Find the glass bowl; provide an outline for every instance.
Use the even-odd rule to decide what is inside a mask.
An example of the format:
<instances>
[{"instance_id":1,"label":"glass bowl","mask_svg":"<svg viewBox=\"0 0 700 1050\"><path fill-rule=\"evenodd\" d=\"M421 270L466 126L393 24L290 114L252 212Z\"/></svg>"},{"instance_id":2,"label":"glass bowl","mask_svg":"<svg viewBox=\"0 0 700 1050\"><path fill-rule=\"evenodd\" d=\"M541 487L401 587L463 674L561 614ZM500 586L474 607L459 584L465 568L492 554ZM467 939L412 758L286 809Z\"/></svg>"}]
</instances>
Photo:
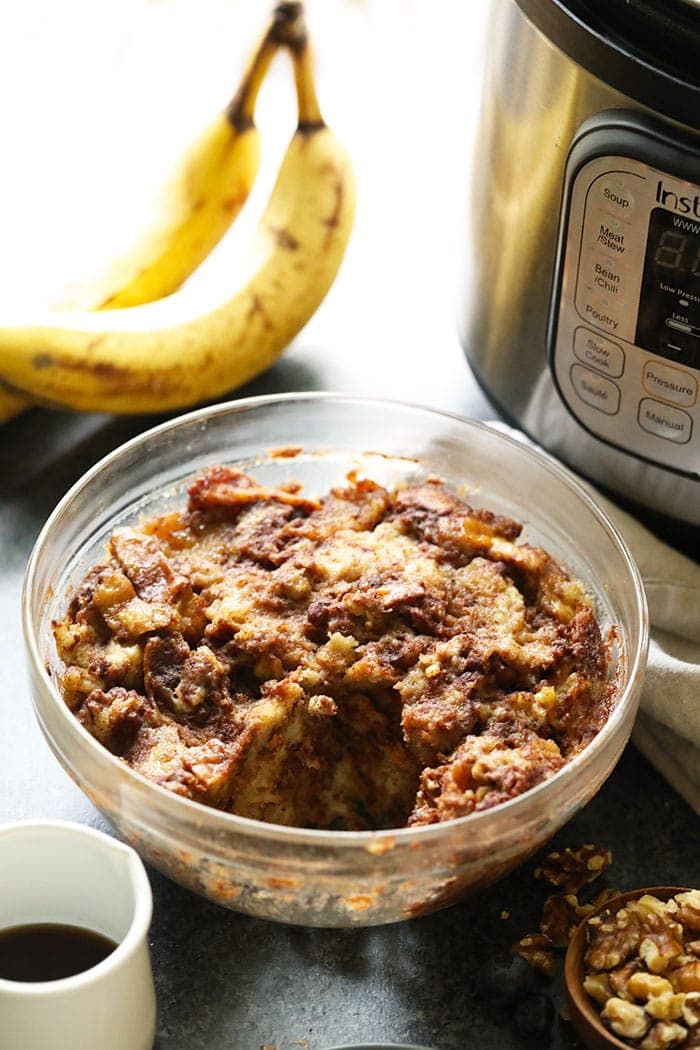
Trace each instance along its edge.
<instances>
[{"instance_id":1,"label":"glass bowl","mask_svg":"<svg viewBox=\"0 0 700 1050\"><path fill-rule=\"evenodd\" d=\"M581 485L554 460L486 425L430 409L387 401L314 393L244 399L192 412L142 434L104 458L67 493L47 522L28 561L23 597L23 617L35 713L56 759L117 830L149 863L182 885L222 905L263 918L311 926L376 925L428 913L502 877L538 849L595 794L614 767L630 735L641 688L648 634L645 598L639 574L619 534ZM50 627L89 568L102 557L105 540L115 526L183 504L185 489L195 473L216 462L251 471L264 485L297 479L310 495L344 483L349 470L388 485L436 474L466 491L468 501L524 522L523 538L547 549L585 583L602 626L618 625L613 659L620 684L615 708L596 738L551 779L494 809L438 824L378 832L319 831L273 825L220 812L178 796L136 774L89 735L64 705L55 683L57 660ZM292 458L279 455L280 448L296 453Z\"/></svg>"}]
</instances>

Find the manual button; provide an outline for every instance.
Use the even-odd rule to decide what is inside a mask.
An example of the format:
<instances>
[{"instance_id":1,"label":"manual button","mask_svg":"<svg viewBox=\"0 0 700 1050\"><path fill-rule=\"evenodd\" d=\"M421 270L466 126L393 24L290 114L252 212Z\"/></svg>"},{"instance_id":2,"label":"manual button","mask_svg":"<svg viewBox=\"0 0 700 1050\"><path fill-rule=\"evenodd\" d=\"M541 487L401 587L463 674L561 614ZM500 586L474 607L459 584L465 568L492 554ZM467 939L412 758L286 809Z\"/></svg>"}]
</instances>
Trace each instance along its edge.
<instances>
[{"instance_id":1,"label":"manual button","mask_svg":"<svg viewBox=\"0 0 700 1050\"><path fill-rule=\"evenodd\" d=\"M615 415L619 411L620 403L620 391L617 384L579 364L573 364L570 374L572 384L580 399L587 404L608 415Z\"/></svg>"},{"instance_id":2,"label":"manual button","mask_svg":"<svg viewBox=\"0 0 700 1050\"><path fill-rule=\"evenodd\" d=\"M577 358L585 364L612 377L619 377L623 374L625 362L625 356L621 347L612 341L580 325L575 331L573 349Z\"/></svg>"},{"instance_id":3,"label":"manual button","mask_svg":"<svg viewBox=\"0 0 700 1050\"><path fill-rule=\"evenodd\" d=\"M648 393L678 405L690 407L694 405L697 399L698 383L695 377L684 371L667 364L652 360L648 360L644 365L643 376L643 386Z\"/></svg>"},{"instance_id":4,"label":"manual button","mask_svg":"<svg viewBox=\"0 0 700 1050\"><path fill-rule=\"evenodd\" d=\"M680 444L687 444L690 440L693 427L692 419L689 414L681 410L654 400L650 398L645 398L639 403L638 414L638 421L643 430L662 438Z\"/></svg>"}]
</instances>

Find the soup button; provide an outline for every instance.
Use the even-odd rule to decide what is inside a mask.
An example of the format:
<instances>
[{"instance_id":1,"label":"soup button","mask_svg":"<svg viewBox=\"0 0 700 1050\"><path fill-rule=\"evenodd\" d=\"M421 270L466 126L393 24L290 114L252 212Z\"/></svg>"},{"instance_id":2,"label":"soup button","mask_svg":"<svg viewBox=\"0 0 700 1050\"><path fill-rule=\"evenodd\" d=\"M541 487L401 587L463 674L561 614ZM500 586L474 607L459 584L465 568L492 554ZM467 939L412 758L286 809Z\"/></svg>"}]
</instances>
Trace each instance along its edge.
<instances>
[{"instance_id":1,"label":"soup button","mask_svg":"<svg viewBox=\"0 0 700 1050\"><path fill-rule=\"evenodd\" d=\"M608 415L615 415L619 411L620 403L620 388L611 380L606 378L579 364L573 364L570 374L572 384L580 399L590 406Z\"/></svg>"}]
</instances>

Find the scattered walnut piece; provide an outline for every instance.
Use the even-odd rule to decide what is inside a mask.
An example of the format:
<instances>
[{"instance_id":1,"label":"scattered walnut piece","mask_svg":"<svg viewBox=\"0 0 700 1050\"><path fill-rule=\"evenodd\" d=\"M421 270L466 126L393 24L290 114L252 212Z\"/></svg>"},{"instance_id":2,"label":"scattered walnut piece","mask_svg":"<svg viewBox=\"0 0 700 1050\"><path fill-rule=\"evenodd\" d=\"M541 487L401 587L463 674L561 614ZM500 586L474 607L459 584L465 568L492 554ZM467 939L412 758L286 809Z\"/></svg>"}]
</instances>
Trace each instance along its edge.
<instances>
[{"instance_id":1,"label":"scattered walnut piece","mask_svg":"<svg viewBox=\"0 0 700 1050\"><path fill-rule=\"evenodd\" d=\"M575 894L558 895L552 895L545 900L540 925L540 931L557 947L567 947L572 935L582 918L580 905Z\"/></svg>"},{"instance_id":2,"label":"scattered walnut piece","mask_svg":"<svg viewBox=\"0 0 700 1050\"><path fill-rule=\"evenodd\" d=\"M618 891L602 890L594 902L581 903L577 895L578 889L598 877L612 860L611 850L588 844L575 849L567 848L549 853L542 866L535 869L534 877L563 888L560 893L550 895L544 902L538 932L527 935L513 945L512 950L523 957L532 967L547 976L552 977L556 970L557 949L565 949L579 924L602 902L606 901L611 893L617 895Z\"/></svg>"},{"instance_id":3,"label":"scattered walnut piece","mask_svg":"<svg viewBox=\"0 0 700 1050\"><path fill-rule=\"evenodd\" d=\"M590 844L586 844L577 849L568 848L548 854L542 867L535 870L535 877L544 880L557 887L561 887L565 894L576 893L585 885L595 880L610 864L612 860L611 850Z\"/></svg>"},{"instance_id":4,"label":"scattered walnut piece","mask_svg":"<svg viewBox=\"0 0 700 1050\"><path fill-rule=\"evenodd\" d=\"M533 933L522 938L511 947L513 951L524 958L532 967L547 976L554 976L555 970L555 958L552 950L555 946L548 936L541 933Z\"/></svg>"},{"instance_id":5,"label":"scattered walnut piece","mask_svg":"<svg viewBox=\"0 0 700 1050\"><path fill-rule=\"evenodd\" d=\"M599 910L607 903L614 898L620 896L622 891L616 888L610 887L606 887L601 890L597 894L588 905L584 906L588 914ZM583 908L581 915L584 916Z\"/></svg>"}]
</instances>

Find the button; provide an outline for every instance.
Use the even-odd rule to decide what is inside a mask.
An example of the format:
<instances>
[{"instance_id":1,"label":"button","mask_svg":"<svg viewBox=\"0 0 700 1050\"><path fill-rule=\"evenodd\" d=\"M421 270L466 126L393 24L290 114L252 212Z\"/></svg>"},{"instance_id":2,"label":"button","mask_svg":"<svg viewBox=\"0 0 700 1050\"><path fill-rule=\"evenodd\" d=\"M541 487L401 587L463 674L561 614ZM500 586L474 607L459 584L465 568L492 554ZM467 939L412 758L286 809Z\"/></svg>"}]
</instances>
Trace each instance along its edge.
<instances>
[{"instance_id":1,"label":"button","mask_svg":"<svg viewBox=\"0 0 700 1050\"><path fill-rule=\"evenodd\" d=\"M603 216L594 229L595 245L609 251L613 257L621 257L626 251L626 233L621 223L615 219Z\"/></svg>"},{"instance_id":2,"label":"button","mask_svg":"<svg viewBox=\"0 0 700 1050\"><path fill-rule=\"evenodd\" d=\"M679 409L649 398L645 398L639 403L638 416L638 423L645 431L667 440L680 444L685 444L689 442L692 433L693 423L689 414Z\"/></svg>"},{"instance_id":3,"label":"button","mask_svg":"<svg viewBox=\"0 0 700 1050\"><path fill-rule=\"evenodd\" d=\"M603 292L615 297L620 295L623 287L621 277L613 268L612 264L606 261L598 261L593 262L591 278L591 284L596 291Z\"/></svg>"},{"instance_id":4,"label":"button","mask_svg":"<svg viewBox=\"0 0 700 1050\"><path fill-rule=\"evenodd\" d=\"M635 203L634 198L627 186L623 177L612 173L600 179L599 192L602 202L611 213L618 216L627 217L633 212Z\"/></svg>"},{"instance_id":5,"label":"button","mask_svg":"<svg viewBox=\"0 0 700 1050\"><path fill-rule=\"evenodd\" d=\"M619 317L616 317L607 300L602 300L595 298L588 299L583 298L579 310L583 317L591 323L600 328L613 333L619 328L620 322Z\"/></svg>"},{"instance_id":6,"label":"button","mask_svg":"<svg viewBox=\"0 0 700 1050\"><path fill-rule=\"evenodd\" d=\"M614 415L619 411L620 403L620 391L617 384L579 364L574 364L570 372L572 384L579 397L587 404L609 415Z\"/></svg>"},{"instance_id":7,"label":"button","mask_svg":"<svg viewBox=\"0 0 700 1050\"><path fill-rule=\"evenodd\" d=\"M624 373L625 356L622 348L610 340L579 325L575 332L573 348L576 356L584 363L610 376L619 377Z\"/></svg>"},{"instance_id":8,"label":"button","mask_svg":"<svg viewBox=\"0 0 700 1050\"><path fill-rule=\"evenodd\" d=\"M678 405L693 406L697 399L698 383L695 377L684 371L658 361L649 360L645 363L643 373L643 386L648 393Z\"/></svg>"}]
</instances>

